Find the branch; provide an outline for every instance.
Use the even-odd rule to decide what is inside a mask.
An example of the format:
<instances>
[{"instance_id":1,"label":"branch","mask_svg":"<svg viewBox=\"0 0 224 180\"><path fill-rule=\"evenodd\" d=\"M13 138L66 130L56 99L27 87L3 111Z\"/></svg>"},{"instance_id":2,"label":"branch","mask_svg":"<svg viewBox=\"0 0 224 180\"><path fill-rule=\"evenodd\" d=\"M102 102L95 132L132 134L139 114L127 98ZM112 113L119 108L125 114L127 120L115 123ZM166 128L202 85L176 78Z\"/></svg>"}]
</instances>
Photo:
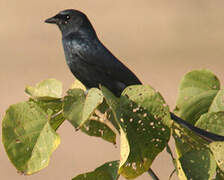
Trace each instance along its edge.
<instances>
[{"instance_id":1,"label":"branch","mask_svg":"<svg viewBox=\"0 0 224 180\"><path fill-rule=\"evenodd\" d=\"M148 174L152 177L153 180L159 180L159 179L156 174L155 174L151 168L148 170Z\"/></svg>"}]
</instances>

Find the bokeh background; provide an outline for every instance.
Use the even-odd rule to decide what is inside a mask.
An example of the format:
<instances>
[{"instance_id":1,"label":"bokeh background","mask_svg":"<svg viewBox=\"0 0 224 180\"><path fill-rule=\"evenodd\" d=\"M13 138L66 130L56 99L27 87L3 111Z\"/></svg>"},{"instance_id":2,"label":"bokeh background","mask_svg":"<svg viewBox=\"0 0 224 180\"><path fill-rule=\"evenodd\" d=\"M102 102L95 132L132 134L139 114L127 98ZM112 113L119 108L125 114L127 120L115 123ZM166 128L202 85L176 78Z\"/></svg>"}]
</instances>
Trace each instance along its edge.
<instances>
[{"instance_id":1,"label":"bokeh background","mask_svg":"<svg viewBox=\"0 0 224 180\"><path fill-rule=\"evenodd\" d=\"M172 109L176 101L178 84L185 73L193 69L207 68L214 72L224 82L224 1L220 0L181 0L166 1L158 0L115 0L111 1L99 0L44 0L34 1L22 0L18 1L0 0L1 9L0 14L1 19L0 32L0 80L1 86L0 109L0 118L2 119L5 111L9 105L20 101L24 101L27 97L24 92L24 86L32 85L44 79L55 78L63 82L65 91L75 79L66 66L61 41L61 35L57 27L43 23L45 19L64 9L73 8L84 11L88 16L102 41L120 60L130 67L145 84L149 84L160 91ZM48 167L36 174L29 176L19 175L8 159L1 143L0 146L0 179L9 180L37 180L42 179L67 180L80 173L90 171L107 161L119 159L119 148L97 138L87 136L81 133L77 133L69 123L65 122L58 131L61 137L61 143L58 149L54 152ZM173 169L169 156L164 152L154 161L153 168L162 180L166 180ZM150 179L149 175L145 174L137 179L140 180Z\"/></svg>"}]
</instances>

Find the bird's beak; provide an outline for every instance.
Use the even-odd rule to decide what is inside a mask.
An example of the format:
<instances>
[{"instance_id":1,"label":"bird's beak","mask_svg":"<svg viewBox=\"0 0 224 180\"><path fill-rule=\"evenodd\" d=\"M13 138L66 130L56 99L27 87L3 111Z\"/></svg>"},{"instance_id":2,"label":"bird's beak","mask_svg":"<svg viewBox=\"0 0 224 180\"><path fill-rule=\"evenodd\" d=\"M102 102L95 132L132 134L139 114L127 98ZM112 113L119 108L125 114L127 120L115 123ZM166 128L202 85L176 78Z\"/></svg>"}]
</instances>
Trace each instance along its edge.
<instances>
[{"instance_id":1,"label":"bird's beak","mask_svg":"<svg viewBox=\"0 0 224 180\"><path fill-rule=\"evenodd\" d=\"M47 19L46 18L45 23L57 24L56 23L58 22L58 18L55 16L52 17Z\"/></svg>"}]
</instances>

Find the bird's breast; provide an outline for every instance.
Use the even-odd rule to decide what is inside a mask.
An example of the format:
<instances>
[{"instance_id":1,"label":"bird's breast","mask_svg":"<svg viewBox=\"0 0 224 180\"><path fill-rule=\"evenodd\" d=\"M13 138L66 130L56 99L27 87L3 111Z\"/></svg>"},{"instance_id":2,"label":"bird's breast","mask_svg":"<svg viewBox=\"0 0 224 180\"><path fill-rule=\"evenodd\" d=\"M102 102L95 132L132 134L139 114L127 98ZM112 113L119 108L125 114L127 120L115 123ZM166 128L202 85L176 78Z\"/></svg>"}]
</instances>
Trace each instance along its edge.
<instances>
[{"instance_id":1,"label":"bird's breast","mask_svg":"<svg viewBox=\"0 0 224 180\"><path fill-rule=\"evenodd\" d=\"M65 55L67 64L69 65L76 62L78 60L79 56L78 57L78 52L80 48L79 45L71 41L69 41L63 40L63 44L64 50Z\"/></svg>"},{"instance_id":2,"label":"bird's breast","mask_svg":"<svg viewBox=\"0 0 224 180\"><path fill-rule=\"evenodd\" d=\"M82 57L82 52L84 47L78 42L73 40L73 41L68 40L64 39L63 38L63 43L64 51L66 59L66 62L74 76L80 80L83 81L85 81L86 77L87 79L88 77L89 72L91 69L84 59L83 58L85 57Z\"/></svg>"}]
</instances>

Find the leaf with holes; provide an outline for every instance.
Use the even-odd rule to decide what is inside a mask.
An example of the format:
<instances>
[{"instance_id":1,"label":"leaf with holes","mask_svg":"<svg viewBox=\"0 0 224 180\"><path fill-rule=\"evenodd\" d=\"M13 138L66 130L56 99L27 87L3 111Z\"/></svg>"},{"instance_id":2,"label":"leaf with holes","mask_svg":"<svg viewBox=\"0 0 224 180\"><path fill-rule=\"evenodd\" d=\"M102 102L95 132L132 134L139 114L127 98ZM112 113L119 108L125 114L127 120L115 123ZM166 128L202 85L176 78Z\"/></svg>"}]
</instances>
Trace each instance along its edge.
<instances>
[{"instance_id":1,"label":"leaf with holes","mask_svg":"<svg viewBox=\"0 0 224 180\"><path fill-rule=\"evenodd\" d=\"M172 120L170 119L170 115L169 106L168 106L163 98L160 93L155 91L151 86L147 85L136 85L134 86L130 86L125 89L122 94L122 96L127 96L131 101L135 102L138 106L142 107L153 115L155 119L159 121L161 120L164 125L167 125L163 128L169 129L166 126L171 127L172 125Z\"/></svg>"},{"instance_id":2,"label":"leaf with holes","mask_svg":"<svg viewBox=\"0 0 224 180\"><path fill-rule=\"evenodd\" d=\"M64 115L75 128L77 129L81 128L82 131L87 134L91 136L101 137L105 140L109 142L115 143L116 139L116 135L114 131L103 121L97 116L95 115L95 111L99 105L103 103L103 97L102 93L99 89L93 88L88 91L87 97L86 95L85 97L84 91L80 89L73 89L68 91L68 94L64 99L63 111Z\"/></svg>"},{"instance_id":3,"label":"leaf with holes","mask_svg":"<svg viewBox=\"0 0 224 180\"><path fill-rule=\"evenodd\" d=\"M2 123L2 139L4 146L9 158L14 165L17 169L19 171L26 174L32 174L44 168L48 165L50 157L52 153L57 147L60 143L60 139L56 132L51 128L48 115L34 102L23 102L10 106L8 109Z\"/></svg>"},{"instance_id":4,"label":"leaf with holes","mask_svg":"<svg viewBox=\"0 0 224 180\"><path fill-rule=\"evenodd\" d=\"M117 131L118 133L120 129L118 124L117 123L115 119L112 111L109 107L105 100L105 98L102 104L101 104L97 107L97 111L96 112L100 111L99 112L101 113L100 116L97 112L97 115L100 119L102 117L103 122L109 126L109 127L113 129L114 133L115 132ZM103 118L102 116L103 114Z\"/></svg>"},{"instance_id":5,"label":"leaf with holes","mask_svg":"<svg viewBox=\"0 0 224 180\"><path fill-rule=\"evenodd\" d=\"M205 122L208 122L207 115L205 115L209 110L214 102L218 92L220 88L220 83L218 79L214 74L207 70L196 70L186 74L182 80L179 89L178 99L175 112L176 111L179 116L185 120L193 124L197 124L198 127L202 128L206 126ZM178 157L180 157L189 151L200 150L204 148L209 144L206 142L199 137L198 138L195 134L176 124L174 127L173 134L175 140L177 153ZM214 125L209 128L214 127L213 130L215 125ZM203 122L206 118L207 120Z\"/></svg>"},{"instance_id":6,"label":"leaf with holes","mask_svg":"<svg viewBox=\"0 0 224 180\"><path fill-rule=\"evenodd\" d=\"M81 128L82 131L90 136L101 137L105 140L114 144L116 144L116 135L115 133L110 127L103 123L99 121L94 120L90 120L84 124Z\"/></svg>"},{"instance_id":7,"label":"leaf with holes","mask_svg":"<svg viewBox=\"0 0 224 180\"><path fill-rule=\"evenodd\" d=\"M179 158L180 157L186 153L192 151L197 151L202 150L208 147L208 142L200 137L198 135L191 131L185 128L180 126L180 125L175 123L173 127L173 131L172 135L173 135L175 141L177 157Z\"/></svg>"},{"instance_id":8,"label":"leaf with holes","mask_svg":"<svg viewBox=\"0 0 224 180\"><path fill-rule=\"evenodd\" d=\"M215 112L224 111L224 89L221 90L220 89L213 101L209 109L209 112Z\"/></svg>"},{"instance_id":9,"label":"leaf with holes","mask_svg":"<svg viewBox=\"0 0 224 180\"><path fill-rule=\"evenodd\" d=\"M203 150L199 151L191 151L187 153L186 153L177 160L179 165L178 166L177 171L178 169L178 175L180 178L181 179L187 179L200 180L205 179L203 180L211 179L215 176L216 172L216 163L214 158L210 152L211 151L206 150Z\"/></svg>"},{"instance_id":10,"label":"leaf with holes","mask_svg":"<svg viewBox=\"0 0 224 180\"><path fill-rule=\"evenodd\" d=\"M215 112L207 113L201 116L200 118L195 125L198 127L210 132L220 135L224 136L224 112L222 111L218 112Z\"/></svg>"},{"instance_id":11,"label":"leaf with holes","mask_svg":"<svg viewBox=\"0 0 224 180\"><path fill-rule=\"evenodd\" d=\"M48 80L44 80L39 83L37 83L35 87L29 86L26 87L25 92L31 96L33 98L37 99L41 99L48 100L57 99L61 98L62 92L62 84L61 82L54 79L46 79Z\"/></svg>"},{"instance_id":12,"label":"leaf with holes","mask_svg":"<svg viewBox=\"0 0 224 180\"><path fill-rule=\"evenodd\" d=\"M134 178L140 175L148 170L156 156L162 151L167 144L169 140L170 134L169 128L162 123L170 121L169 114L169 110L167 106L164 106L164 101L160 95L154 91L151 87L147 86L130 86L123 92L120 99L116 98L113 94L106 89L107 88L102 87L102 91L107 102L114 114L115 119L120 126L121 142L121 160L119 169L119 173L128 178ZM147 102L145 101L155 101L155 103Z\"/></svg>"},{"instance_id":13,"label":"leaf with holes","mask_svg":"<svg viewBox=\"0 0 224 180\"><path fill-rule=\"evenodd\" d=\"M117 180L119 177L118 172L117 174L119 163L119 161L114 161L106 163L101 166L97 168L92 172L86 173L79 175L72 179L73 180Z\"/></svg>"}]
</instances>

